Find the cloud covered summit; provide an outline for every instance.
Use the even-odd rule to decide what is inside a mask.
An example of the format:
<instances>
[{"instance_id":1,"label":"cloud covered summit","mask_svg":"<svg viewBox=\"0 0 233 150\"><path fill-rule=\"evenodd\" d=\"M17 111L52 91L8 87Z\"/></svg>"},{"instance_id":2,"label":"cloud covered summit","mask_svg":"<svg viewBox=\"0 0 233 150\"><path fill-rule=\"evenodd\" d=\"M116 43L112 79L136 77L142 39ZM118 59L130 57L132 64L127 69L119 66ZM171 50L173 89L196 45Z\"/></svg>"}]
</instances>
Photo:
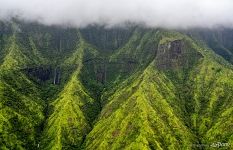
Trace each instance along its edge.
<instances>
[{"instance_id":1,"label":"cloud covered summit","mask_svg":"<svg viewBox=\"0 0 233 150\"><path fill-rule=\"evenodd\" d=\"M233 27L233 0L0 0L0 19L3 20L9 19L12 17L18 17L21 19L29 21L37 21L49 25L53 24L60 25L69 25L78 27L82 27L91 24L103 24L111 26L121 24L127 22L141 23L148 26L157 27L179 28L202 27L217 27L215 26Z\"/></svg>"}]
</instances>

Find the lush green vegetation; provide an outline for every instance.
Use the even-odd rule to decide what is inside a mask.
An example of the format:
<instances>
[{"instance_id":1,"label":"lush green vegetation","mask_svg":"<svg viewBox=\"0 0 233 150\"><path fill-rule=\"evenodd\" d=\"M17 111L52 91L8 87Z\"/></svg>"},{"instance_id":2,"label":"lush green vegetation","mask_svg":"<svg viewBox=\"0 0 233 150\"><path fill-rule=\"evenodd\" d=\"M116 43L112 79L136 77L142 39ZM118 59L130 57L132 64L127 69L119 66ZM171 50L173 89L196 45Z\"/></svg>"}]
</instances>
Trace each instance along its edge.
<instances>
[{"instance_id":1,"label":"lush green vegetation","mask_svg":"<svg viewBox=\"0 0 233 150\"><path fill-rule=\"evenodd\" d=\"M231 147L221 147L233 149L233 66L201 42L181 33L159 29L146 29L139 27L131 27L124 29L107 29L91 27L80 31L76 29L68 29L56 27L47 27L42 25L18 23L8 24L1 23L0 52L0 149L46 149L50 150L73 149L97 149L101 150L110 149L167 149L171 150L201 149L196 144L211 144L216 142L229 143ZM202 149L213 149L207 146Z\"/></svg>"}]
</instances>

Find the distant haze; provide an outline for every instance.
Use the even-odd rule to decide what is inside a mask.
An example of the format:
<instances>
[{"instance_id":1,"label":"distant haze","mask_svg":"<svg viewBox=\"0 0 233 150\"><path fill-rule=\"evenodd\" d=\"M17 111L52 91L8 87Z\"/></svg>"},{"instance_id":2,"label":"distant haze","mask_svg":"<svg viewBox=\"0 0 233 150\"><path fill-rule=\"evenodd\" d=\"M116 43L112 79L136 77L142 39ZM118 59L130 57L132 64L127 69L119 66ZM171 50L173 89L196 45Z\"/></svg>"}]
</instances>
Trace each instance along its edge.
<instances>
[{"instance_id":1,"label":"distant haze","mask_svg":"<svg viewBox=\"0 0 233 150\"><path fill-rule=\"evenodd\" d=\"M110 26L119 25L128 22L138 23L146 25L150 27L182 28L206 27L209 28L221 26L233 28L233 0L0 0L0 20L8 20L15 17L28 21L36 21L48 25L68 25L78 27L83 27L92 24L98 24Z\"/></svg>"}]
</instances>

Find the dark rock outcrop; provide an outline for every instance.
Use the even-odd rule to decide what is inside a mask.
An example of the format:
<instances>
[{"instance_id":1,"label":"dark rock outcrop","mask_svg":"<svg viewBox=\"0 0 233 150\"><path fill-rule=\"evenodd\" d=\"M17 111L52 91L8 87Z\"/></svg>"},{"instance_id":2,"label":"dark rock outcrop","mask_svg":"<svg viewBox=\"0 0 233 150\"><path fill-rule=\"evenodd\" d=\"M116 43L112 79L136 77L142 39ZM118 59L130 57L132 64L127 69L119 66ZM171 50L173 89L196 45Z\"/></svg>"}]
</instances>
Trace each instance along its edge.
<instances>
[{"instance_id":1,"label":"dark rock outcrop","mask_svg":"<svg viewBox=\"0 0 233 150\"><path fill-rule=\"evenodd\" d=\"M40 66L42 67L34 67L25 69L26 73L30 76L40 80L41 81L46 81L50 79L51 79L52 75L52 71L53 72L51 67L44 67Z\"/></svg>"},{"instance_id":2,"label":"dark rock outcrop","mask_svg":"<svg viewBox=\"0 0 233 150\"><path fill-rule=\"evenodd\" d=\"M50 66L39 66L37 67L32 67L24 69L23 69L26 74L30 77L39 82L45 82L49 80L53 80L51 82L54 84L58 84L60 83L61 73L61 68L59 67L54 68Z\"/></svg>"},{"instance_id":3,"label":"dark rock outcrop","mask_svg":"<svg viewBox=\"0 0 233 150\"><path fill-rule=\"evenodd\" d=\"M198 52L186 45L185 41L181 40L176 40L174 41L159 45L156 57L156 64L157 68L162 69L160 70L173 69L190 68L198 59L202 57L202 55Z\"/></svg>"}]
</instances>

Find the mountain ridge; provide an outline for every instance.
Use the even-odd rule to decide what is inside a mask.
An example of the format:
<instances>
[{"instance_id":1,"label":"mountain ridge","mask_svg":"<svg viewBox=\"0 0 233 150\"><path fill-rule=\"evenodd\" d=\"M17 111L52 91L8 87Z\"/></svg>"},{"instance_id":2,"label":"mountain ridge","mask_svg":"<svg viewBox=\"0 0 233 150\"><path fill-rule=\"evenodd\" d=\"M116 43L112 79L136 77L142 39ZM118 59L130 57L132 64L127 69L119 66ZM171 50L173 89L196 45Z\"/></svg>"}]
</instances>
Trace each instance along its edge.
<instances>
[{"instance_id":1,"label":"mountain ridge","mask_svg":"<svg viewBox=\"0 0 233 150\"><path fill-rule=\"evenodd\" d=\"M5 54L1 59L0 70L0 105L1 109L0 114L0 149L198 149L197 144L209 144L205 149L211 149L211 144L217 142L230 143L231 149L233 136L232 123L233 71L231 61L225 60L205 45L188 34L162 29L147 29L139 27L133 27L129 29L115 29L94 28L84 30L50 27L34 24L19 24L15 23L12 28L5 26L1 34L1 53ZM109 40L107 45L94 45L100 41L105 42ZM8 33L4 33L5 29Z\"/></svg>"}]
</instances>

